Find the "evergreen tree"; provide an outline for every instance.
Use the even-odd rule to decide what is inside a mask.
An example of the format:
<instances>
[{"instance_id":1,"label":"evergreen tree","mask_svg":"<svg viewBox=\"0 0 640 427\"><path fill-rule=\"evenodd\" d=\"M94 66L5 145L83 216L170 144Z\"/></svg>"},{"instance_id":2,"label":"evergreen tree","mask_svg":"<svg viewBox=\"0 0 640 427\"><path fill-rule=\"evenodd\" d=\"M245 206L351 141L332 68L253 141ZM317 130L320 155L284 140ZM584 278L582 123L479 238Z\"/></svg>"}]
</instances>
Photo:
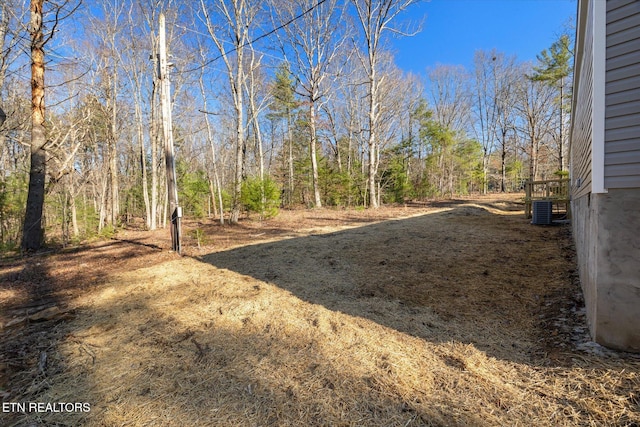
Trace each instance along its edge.
<instances>
[{"instance_id":1,"label":"evergreen tree","mask_svg":"<svg viewBox=\"0 0 640 427\"><path fill-rule=\"evenodd\" d=\"M534 80L545 81L555 84L559 81L568 77L572 71L572 65L571 61L573 56L570 46L571 41L568 35L564 34L547 49L544 50L537 56L540 66L534 67L534 73L532 77Z\"/></svg>"},{"instance_id":2,"label":"evergreen tree","mask_svg":"<svg viewBox=\"0 0 640 427\"><path fill-rule=\"evenodd\" d=\"M269 112L267 116L271 121L285 120L285 127L286 141L283 141L283 153L286 149L287 167L287 189L285 193L286 198L285 203L291 206L294 192L294 158L293 135L293 116L300 103L295 99L294 84L288 62L283 62L279 67L276 73L275 78L270 90L273 100L269 106Z\"/></svg>"},{"instance_id":3,"label":"evergreen tree","mask_svg":"<svg viewBox=\"0 0 640 427\"><path fill-rule=\"evenodd\" d=\"M534 72L530 79L537 81L541 81L559 89L558 104L559 116L558 153L559 171L565 170L564 143L564 116L565 110L570 110L570 103L565 102L571 98L571 94L564 88L568 83L568 77L572 74L573 68L572 63L573 53L570 48L571 42L570 38L567 34L563 34L558 40L553 43L548 50L543 50L537 57L538 61L540 65L533 68Z\"/></svg>"}]
</instances>

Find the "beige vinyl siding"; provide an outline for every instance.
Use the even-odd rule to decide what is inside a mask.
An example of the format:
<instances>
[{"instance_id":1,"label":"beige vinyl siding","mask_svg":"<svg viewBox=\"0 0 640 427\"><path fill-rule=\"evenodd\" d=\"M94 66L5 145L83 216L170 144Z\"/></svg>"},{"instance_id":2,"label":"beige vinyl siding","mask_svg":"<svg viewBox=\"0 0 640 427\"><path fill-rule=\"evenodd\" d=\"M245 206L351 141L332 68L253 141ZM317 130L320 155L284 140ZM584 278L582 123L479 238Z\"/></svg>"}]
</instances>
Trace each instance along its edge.
<instances>
[{"instance_id":1,"label":"beige vinyl siding","mask_svg":"<svg viewBox=\"0 0 640 427\"><path fill-rule=\"evenodd\" d=\"M631 188L640 187L640 1L622 0L608 0L607 4L606 47L605 129L605 188Z\"/></svg>"},{"instance_id":2,"label":"beige vinyl siding","mask_svg":"<svg viewBox=\"0 0 640 427\"><path fill-rule=\"evenodd\" d=\"M572 145L571 149L572 177L572 189L574 198L578 198L589 193L591 189L591 153L593 128L592 124L593 100L593 25L585 25L583 34L577 36L582 39L579 47L583 49L578 56L580 63L576 65L576 74L574 78L574 83L577 90L575 94L571 135ZM593 10L590 1L585 19L591 23Z\"/></svg>"}]
</instances>

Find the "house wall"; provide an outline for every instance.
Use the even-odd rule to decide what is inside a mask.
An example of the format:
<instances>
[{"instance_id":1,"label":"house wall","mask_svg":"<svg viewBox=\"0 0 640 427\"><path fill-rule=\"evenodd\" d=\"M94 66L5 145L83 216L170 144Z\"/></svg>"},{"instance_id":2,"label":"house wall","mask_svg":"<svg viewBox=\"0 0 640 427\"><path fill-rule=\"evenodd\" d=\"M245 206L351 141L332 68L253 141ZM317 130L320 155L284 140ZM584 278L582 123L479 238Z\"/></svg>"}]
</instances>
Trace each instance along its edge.
<instances>
[{"instance_id":1,"label":"house wall","mask_svg":"<svg viewBox=\"0 0 640 427\"><path fill-rule=\"evenodd\" d=\"M574 95L572 113L570 170L573 193L573 198L579 198L591 193L591 163L593 97L593 27L589 25L578 26L578 33L576 39L576 50L581 54L576 59L574 77ZM591 2L582 2L579 12L581 21L593 21L593 6Z\"/></svg>"},{"instance_id":2,"label":"house wall","mask_svg":"<svg viewBox=\"0 0 640 427\"><path fill-rule=\"evenodd\" d=\"M608 0L606 6L606 67L605 106L605 147L604 184L605 188L640 188L640 0Z\"/></svg>"},{"instance_id":3,"label":"house wall","mask_svg":"<svg viewBox=\"0 0 640 427\"><path fill-rule=\"evenodd\" d=\"M603 345L622 350L640 352L640 241L638 237L640 229L640 0L607 0L606 5L606 19L600 19L604 12L594 12L594 8L605 9L600 0L579 0L579 16L577 36L571 135L572 220L581 282L584 294L590 331L594 340ZM604 52L605 60L598 63Z\"/></svg>"},{"instance_id":4,"label":"house wall","mask_svg":"<svg viewBox=\"0 0 640 427\"><path fill-rule=\"evenodd\" d=\"M580 214L574 218L574 232L578 253L580 277L586 304L590 332L595 341L606 346L627 351L640 352L640 328L638 324L640 316L640 242L636 233L630 232L630 226L635 230L640 229L640 191L622 189L615 189L603 194L593 194L574 201L574 207Z\"/></svg>"},{"instance_id":5,"label":"house wall","mask_svg":"<svg viewBox=\"0 0 640 427\"><path fill-rule=\"evenodd\" d=\"M599 305L594 328L594 336L597 341L605 345L623 350L640 352L640 240L637 235L640 228L640 191L636 189L610 189L608 193L595 196L595 211L598 215L598 235L597 252Z\"/></svg>"}]
</instances>

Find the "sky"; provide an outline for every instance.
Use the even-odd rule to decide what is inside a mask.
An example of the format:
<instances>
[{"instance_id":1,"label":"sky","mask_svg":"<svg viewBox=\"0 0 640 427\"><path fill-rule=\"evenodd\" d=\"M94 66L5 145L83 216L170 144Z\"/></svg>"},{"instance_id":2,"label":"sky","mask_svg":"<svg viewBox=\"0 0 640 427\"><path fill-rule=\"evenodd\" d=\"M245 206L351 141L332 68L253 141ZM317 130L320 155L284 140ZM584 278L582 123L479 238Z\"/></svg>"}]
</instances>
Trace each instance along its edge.
<instances>
[{"instance_id":1,"label":"sky","mask_svg":"<svg viewBox=\"0 0 640 427\"><path fill-rule=\"evenodd\" d=\"M551 45L569 24L574 22L577 9L576 0L432 0L414 5L403 18L416 22L422 21L422 31L415 36L398 38L391 40L392 49L396 51L396 63L401 69L417 74L425 75L427 67L433 67L438 64L461 65L471 68L475 51L496 49L508 56L515 55L519 61L536 61L536 55Z\"/></svg>"}]
</instances>

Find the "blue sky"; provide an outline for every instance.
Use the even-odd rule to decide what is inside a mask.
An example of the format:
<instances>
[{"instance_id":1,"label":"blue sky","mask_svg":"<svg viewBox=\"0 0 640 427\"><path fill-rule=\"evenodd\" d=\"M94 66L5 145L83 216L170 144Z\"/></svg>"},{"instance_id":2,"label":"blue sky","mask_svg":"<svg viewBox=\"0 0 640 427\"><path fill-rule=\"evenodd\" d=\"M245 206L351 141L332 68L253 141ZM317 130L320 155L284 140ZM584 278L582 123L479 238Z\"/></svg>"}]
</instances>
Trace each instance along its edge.
<instances>
[{"instance_id":1,"label":"blue sky","mask_svg":"<svg viewBox=\"0 0 640 427\"><path fill-rule=\"evenodd\" d=\"M556 40L568 23L575 19L577 7L576 0L433 0L413 6L410 12L402 17L414 20L419 20L426 16L420 33L414 36L391 40L391 44L396 53L396 62L401 69L418 74L425 74L427 67L434 67L437 63L472 66L474 51L496 49L508 55L516 55L519 61L535 61L537 54L548 47Z\"/></svg>"}]
</instances>

